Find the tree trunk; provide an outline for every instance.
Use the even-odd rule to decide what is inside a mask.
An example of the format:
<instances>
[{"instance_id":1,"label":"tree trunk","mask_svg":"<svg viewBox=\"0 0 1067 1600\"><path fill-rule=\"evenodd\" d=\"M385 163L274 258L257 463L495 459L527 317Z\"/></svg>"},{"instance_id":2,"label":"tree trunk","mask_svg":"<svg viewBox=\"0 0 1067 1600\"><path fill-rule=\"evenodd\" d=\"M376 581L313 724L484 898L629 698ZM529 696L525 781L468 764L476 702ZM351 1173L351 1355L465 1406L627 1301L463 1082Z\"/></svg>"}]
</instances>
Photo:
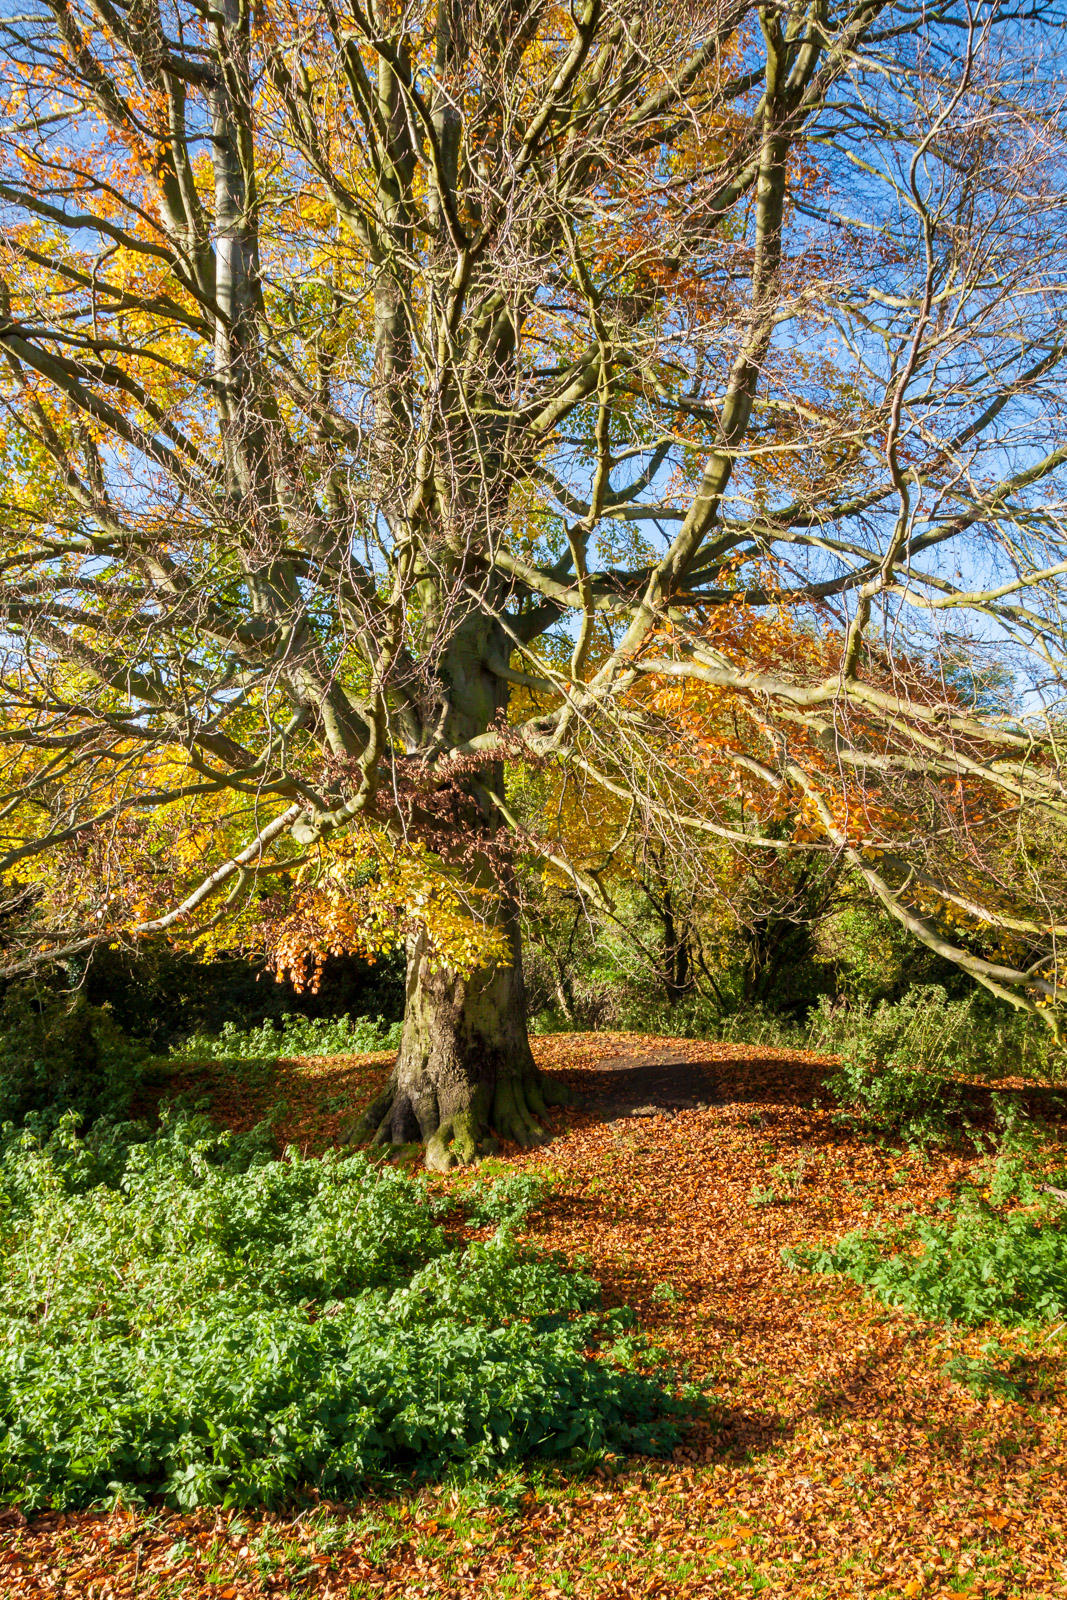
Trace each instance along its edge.
<instances>
[{"instance_id":1,"label":"tree trunk","mask_svg":"<svg viewBox=\"0 0 1067 1600\"><path fill-rule=\"evenodd\" d=\"M357 1123L356 1133L386 1146L425 1142L427 1167L442 1171L492 1152L496 1135L529 1147L545 1141L548 1101L560 1102L565 1096L544 1083L528 1044L519 929L514 915L508 915L511 964L477 969L467 977L430 965L423 937L413 940L408 953L404 1030L397 1062L386 1087Z\"/></svg>"}]
</instances>

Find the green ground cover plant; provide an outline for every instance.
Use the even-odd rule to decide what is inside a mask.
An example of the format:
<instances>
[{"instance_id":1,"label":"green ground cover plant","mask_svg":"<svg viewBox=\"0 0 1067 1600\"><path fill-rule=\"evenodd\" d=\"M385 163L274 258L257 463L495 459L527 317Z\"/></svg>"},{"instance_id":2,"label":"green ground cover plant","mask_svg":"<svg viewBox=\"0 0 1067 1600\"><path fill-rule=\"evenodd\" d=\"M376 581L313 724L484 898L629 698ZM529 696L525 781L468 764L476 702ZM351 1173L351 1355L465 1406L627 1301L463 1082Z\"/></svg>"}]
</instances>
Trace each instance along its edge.
<instances>
[{"instance_id":1,"label":"green ground cover plant","mask_svg":"<svg viewBox=\"0 0 1067 1600\"><path fill-rule=\"evenodd\" d=\"M387 1484L457 1471L469 1474L530 1458L612 1450L662 1451L678 1438L680 1404L626 1352L627 1312L601 1313L596 1282L520 1245L514 1227L540 1195L535 1186L472 1186L465 1199L472 1219L506 1218L490 1237L464 1245L443 1225L456 1202L434 1195L425 1183L358 1155L276 1159L265 1127L241 1136L223 1133L193 1110L170 1109L158 1130L101 1122L83 1140L70 1116L51 1132L39 1122L5 1130L0 1173L0 1497L30 1510L46 1505L67 1508L158 1492L172 1505L269 1505L307 1486L339 1497L368 1482Z\"/></svg>"},{"instance_id":2,"label":"green ground cover plant","mask_svg":"<svg viewBox=\"0 0 1067 1600\"><path fill-rule=\"evenodd\" d=\"M532 1210L536 1209L553 1190L553 1178L551 1173L512 1171L472 1182L459 1191L458 1197L467 1221L474 1227L498 1226L519 1227Z\"/></svg>"},{"instance_id":3,"label":"green ground cover plant","mask_svg":"<svg viewBox=\"0 0 1067 1600\"><path fill-rule=\"evenodd\" d=\"M258 1060L297 1056L322 1056L366 1053L397 1049L400 1043L401 1022L387 1022L383 1017L343 1016L332 1018L313 1018L286 1012L278 1019L267 1019L258 1025L242 1028L232 1022L226 1022L218 1033L193 1035L172 1048L171 1058L180 1061L217 1060Z\"/></svg>"},{"instance_id":4,"label":"green ground cover plant","mask_svg":"<svg viewBox=\"0 0 1067 1600\"><path fill-rule=\"evenodd\" d=\"M872 1290L884 1303L929 1319L974 1326L989 1322L1029 1326L1060 1320L1067 1316L1067 1230L1061 1216L1000 1213L976 1196L962 1198L953 1214L940 1222L917 1217L896 1230L852 1231L831 1248L795 1250L786 1259L812 1271L843 1274Z\"/></svg>"},{"instance_id":5,"label":"green ground cover plant","mask_svg":"<svg viewBox=\"0 0 1067 1600\"><path fill-rule=\"evenodd\" d=\"M801 1248L782 1252L790 1265L818 1272L843 1274L872 1291L884 1303L929 1319L970 1326L992 1323L1033 1329L1067 1319L1067 1176L1061 1168L1062 1150L1051 1131L1025 1120L1014 1103L999 1105L1000 1149L995 1159L976 1173L978 1181L961 1185L954 1202L943 1201L941 1216L911 1215L896 1227L851 1231L830 1248Z\"/></svg>"}]
</instances>

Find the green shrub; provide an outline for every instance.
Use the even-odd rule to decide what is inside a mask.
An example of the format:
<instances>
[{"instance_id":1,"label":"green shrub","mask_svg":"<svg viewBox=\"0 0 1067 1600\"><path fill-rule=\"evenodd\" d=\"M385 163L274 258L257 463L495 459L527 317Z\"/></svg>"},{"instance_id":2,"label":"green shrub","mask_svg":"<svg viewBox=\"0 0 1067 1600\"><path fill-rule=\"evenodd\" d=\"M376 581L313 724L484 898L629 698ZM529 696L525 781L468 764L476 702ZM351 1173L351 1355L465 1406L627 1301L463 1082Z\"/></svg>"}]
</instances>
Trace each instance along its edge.
<instances>
[{"instance_id":1,"label":"green shrub","mask_svg":"<svg viewBox=\"0 0 1067 1600\"><path fill-rule=\"evenodd\" d=\"M882 1066L846 1058L838 1071L826 1080L827 1087L846 1111L846 1117L868 1130L920 1148L950 1141L959 1126L963 1111L963 1094L959 1085L936 1075L897 1065Z\"/></svg>"},{"instance_id":2,"label":"green shrub","mask_svg":"<svg viewBox=\"0 0 1067 1600\"><path fill-rule=\"evenodd\" d=\"M857 1063L903 1067L934 1074L958 1074L970 1077L1055 1076L1063 1070L1064 1052L1042 1020L1019 1012L978 989L963 999L952 999L939 984L913 985L900 999L871 1006L835 1004L824 998L809 1015L809 1047L837 1052Z\"/></svg>"},{"instance_id":3,"label":"green shrub","mask_svg":"<svg viewBox=\"0 0 1067 1600\"><path fill-rule=\"evenodd\" d=\"M105 1007L91 1006L81 992L63 993L26 984L9 987L0 1006L0 1122L18 1122L34 1111L55 1117L73 1110L84 1120L124 1114L139 1080L146 1052L122 1034Z\"/></svg>"},{"instance_id":4,"label":"green shrub","mask_svg":"<svg viewBox=\"0 0 1067 1600\"><path fill-rule=\"evenodd\" d=\"M366 1053L399 1048L402 1023L388 1023L382 1018L359 1017L313 1018L286 1012L278 1021L270 1019L255 1027L242 1029L227 1021L217 1035L195 1034L172 1049L171 1057L178 1060L251 1060L295 1056L319 1056Z\"/></svg>"},{"instance_id":5,"label":"green shrub","mask_svg":"<svg viewBox=\"0 0 1067 1600\"><path fill-rule=\"evenodd\" d=\"M874 1008L832 1008L824 1003L812 1017L809 1037L815 1048L836 1049L841 1057L840 1069L825 1081L831 1093L853 1118L870 1130L920 1146L947 1141L962 1122L965 1102L962 1086L945 1071L974 1075L990 1068L995 1030L981 1028L975 1000L951 1002L942 987L930 985L915 987L896 1003L881 1002Z\"/></svg>"},{"instance_id":6,"label":"green shrub","mask_svg":"<svg viewBox=\"0 0 1067 1600\"><path fill-rule=\"evenodd\" d=\"M1067 1317L1067 1228L1062 1210L999 1212L970 1190L964 1193L953 1216L941 1222L917 1217L897 1230L852 1231L830 1249L784 1252L791 1265L814 1271L843 1274L872 1289L883 1302L928 1319L975 1325L990 1321L1008 1324L1034 1325Z\"/></svg>"},{"instance_id":7,"label":"green shrub","mask_svg":"<svg viewBox=\"0 0 1067 1600\"><path fill-rule=\"evenodd\" d=\"M839 1053L842 1063L825 1084L848 1115L867 1129L920 1147L946 1141L968 1127L966 1080L1007 1075L1054 1075L1062 1071L1062 1053L1045 1025L978 994L953 1002L938 984L913 987L901 1000L872 1007L835 1007L824 1001L809 1017L808 1047Z\"/></svg>"},{"instance_id":8,"label":"green shrub","mask_svg":"<svg viewBox=\"0 0 1067 1600\"><path fill-rule=\"evenodd\" d=\"M176 1505L272 1503L306 1485L338 1497L366 1482L490 1466L579 1448L660 1450L678 1438L677 1408L654 1378L589 1348L627 1320L598 1312L596 1283L519 1247L509 1227L464 1249L449 1242L426 1184L359 1156L272 1160L266 1130L241 1138L218 1133L203 1117L176 1110L151 1137L137 1127L102 1129L82 1142L69 1118L47 1140L33 1131L8 1132L0 1174L0 1495L25 1507L72 1507L155 1490Z\"/></svg>"}]
</instances>

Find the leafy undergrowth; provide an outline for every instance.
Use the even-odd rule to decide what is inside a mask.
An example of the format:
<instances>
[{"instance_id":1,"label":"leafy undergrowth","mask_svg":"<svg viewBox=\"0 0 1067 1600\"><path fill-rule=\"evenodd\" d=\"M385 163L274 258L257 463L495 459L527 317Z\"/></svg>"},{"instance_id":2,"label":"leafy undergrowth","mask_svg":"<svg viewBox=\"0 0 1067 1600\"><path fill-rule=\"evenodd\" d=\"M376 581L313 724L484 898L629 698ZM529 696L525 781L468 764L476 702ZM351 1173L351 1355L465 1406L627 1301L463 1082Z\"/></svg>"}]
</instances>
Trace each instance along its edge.
<instances>
[{"instance_id":1,"label":"leafy undergrowth","mask_svg":"<svg viewBox=\"0 0 1067 1600\"><path fill-rule=\"evenodd\" d=\"M874 1290L886 1304L945 1321L975 1326L994 1321L1008 1325L1035 1326L1067 1318L1067 1236L1060 1204L1038 1208L1036 1216L1013 1210L1006 1214L986 1204L978 1193L965 1193L947 1222L917 1217L894 1229L851 1232L830 1248L791 1251L788 1258L796 1265L818 1271L841 1273Z\"/></svg>"},{"instance_id":2,"label":"leafy undergrowth","mask_svg":"<svg viewBox=\"0 0 1067 1600\"><path fill-rule=\"evenodd\" d=\"M233 1021L224 1023L220 1034L193 1034L171 1050L171 1058L179 1061L218 1060L228 1061L275 1060L279 1057L328 1056L397 1049L403 1028L399 1022L389 1023L380 1017L344 1016L333 1018L313 1018L285 1012L279 1019L269 1019L258 1025L241 1029Z\"/></svg>"},{"instance_id":3,"label":"leafy undergrowth","mask_svg":"<svg viewBox=\"0 0 1067 1600\"><path fill-rule=\"evenodd\" d=\"M664 1462L648 1457L609 1458L592 1476L549 1467L505 1470L492 1480L340 1504L317 1502L270 1514L125 1510L8 1517L0 1591L13 1596L248 1597L574 1597L787 1595L816 1600L886 1596L1067 1597L1067 1394L1064 1332L950 1327L883 1304L848 1279L797 1273L782 1258L782 1249L826 1248L854 1229L889 1231L913 1213L939 1219L938 1205L981 1176L976 1158L886 1152L841 1125L817 1086L826 1069L816 1057L759 1048L600 1036L544 1038L535 1044L540 1060L586 1094L579 1108L558 1113L558 1136L546 1151L509 1155L498 1170L554 1174L553 1192L527 1223L534 1243L583 1260L613 1304L631 1303L670 1359L712 1388L720 1405ZM309 1152L327 1143L353 1096L370 1094L386 1062L293 1063L244 1086L218 1075L216 1105L246 1126L282 1097L284 1135ZM669 1063L633 1097L634 1073L595 1071L598 1058L655 1043Z\"/></svg>"},{"instance_id":4,"label":"leafy undergrowth","mask_svg":"<svg viewBox=\"0 0 1067 1600\"><path fill-rule=\"evenodd\" d=\"M434 1196L426 1183L359 1154L273 1160L258 1129L247 1135L222 1134L204 1117L176 1109L152 1137L127 1124L79 1139L69 1118L46 1140L31 1130L8 1141L0 1174L0 1495L27 1508L81 1508L117 1495L129 1501L154 1493L173 1506L270 1506L308 1487L339 1496L460 1471L469 1476L529 1458L613 1449L660 1451L677 1441L676 1404L656 1380L636 1369L633 1338L617 1339L602 1360L589 1355L608 1334L624 1334L626 1314L600 1315L596 1283L518 1244L514 1231L539 1195L531 1179L477 1180L458 1197ZM440 1217L496 1228L484 1240L445 1233Z\"/></svg>"}]
</instances>

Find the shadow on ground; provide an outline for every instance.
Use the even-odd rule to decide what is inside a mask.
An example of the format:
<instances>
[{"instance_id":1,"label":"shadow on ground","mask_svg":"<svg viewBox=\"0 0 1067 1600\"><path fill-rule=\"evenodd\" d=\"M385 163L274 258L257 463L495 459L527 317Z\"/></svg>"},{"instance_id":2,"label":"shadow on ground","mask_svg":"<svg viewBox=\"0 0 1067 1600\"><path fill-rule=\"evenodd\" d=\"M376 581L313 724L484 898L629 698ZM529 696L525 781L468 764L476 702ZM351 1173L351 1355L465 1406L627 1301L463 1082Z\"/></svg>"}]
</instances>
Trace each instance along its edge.
<instances>
[{"instance_id":1,"label":"shadow on ground","mask_svg":"<svg viewBox=\"0 0 1067 1600\"><path fill-rule=\"evenodd\" d=\"M810 1106L816 1098L823 1104L822 1082L829 1069L825 1058L807 1064L791 1056L778 1059L761 1056L708 1060L689 1053L683 1043L679 1048L647 1050L638 1047L620 1050L581 1070L570 1070L566 1077L579 1096L579 1107L599 1122L611 1122L632 1117L654 1117L684 1110L703 1109L734 1104Z\"/></svg>"}]
</instances>

